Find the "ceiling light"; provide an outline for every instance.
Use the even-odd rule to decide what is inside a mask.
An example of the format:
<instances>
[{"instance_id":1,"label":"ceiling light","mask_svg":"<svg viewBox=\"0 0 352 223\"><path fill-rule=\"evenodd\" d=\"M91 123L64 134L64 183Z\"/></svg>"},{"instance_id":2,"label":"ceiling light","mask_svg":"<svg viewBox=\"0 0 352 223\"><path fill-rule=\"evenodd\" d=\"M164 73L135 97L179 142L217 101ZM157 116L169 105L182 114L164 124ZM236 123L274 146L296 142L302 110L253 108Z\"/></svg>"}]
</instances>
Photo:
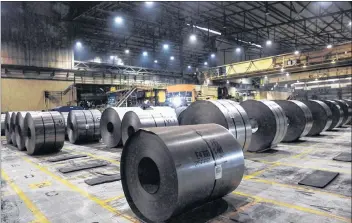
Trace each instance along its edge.
<instances>
[{"instance_id":1,"label":"ceiling light","mask_svg":"<svg viewBox=\"0 0 352 223\"><path fill-rule=\"evenodd\" d=\"M122 62L119 64L123 66L125 64Z\"/></svg>"},{"instance_id":2,"label":"ceiling light","mask_svg":"<svg viewBox=\"0 0 352 223\"><path fill-rule=\"evenodd\" d=\"M271 40L267 40L266 43L267 47L268 46L272 45L272 41Z\"/></svg>"},{"instance_id":3,"label":"ceiling light","mask_svg":"<svg viewBox=\"0 0 352 223\"><path fill-rule=\"evenodd\" d=\"M148 7L152 6L154 2L150 1L146 1L145 3Z\"/></svg>"},{"instance_id":4,"label":"ceiling light","mask_svg":"<svg viewBox=\"0 0 352 223\"><path fill-rule=\"evenodd\" d=\"M172 56L171 55L170 60L174 60L174 56Z\"/></svg>"},{"instance_id":5,"label":"ceiling light","mask_svg":"<svg viewBox=\"0 0 352 223\"><path fill-rule=\"evenodd\" d=\"M82 43L78 41L77 43L76 41L76 46L77 48L81 48L82 47Z\"/></svg>"},{"instance_id":6,"label":"ceiling light","mask_svg":"<svg viewBox=\"0 0 352 223\"><path fill-rule=\"evenodd\" d=\"M190 35L190 40L193 42L197 40L197 38L195 34L191 34L193 35Z\"/></svg>"},{"instance_id":7,"label":"ceiling light","mask_svg":"<svg viewBox=\"0 0 352 223\"><path fill-rule=\"evenodd\" d=\"M298 55L300 53L297 49L294 53L296 55Z\"/></svg>"},{"instance_id":8,"label":"ceiling light","mask_svg":"<svg viewBox=\"0 0 352 223\"><path fill-rule=\"evenodd\" d=\"M267 79L267 75L265 75L265 79Z\"/></svg>"},{"instance_id":9,"label":"ceiling light","mask_svg":"<svg viewBox=\"0 0 352 223\"><path fill-rule=\"evenodd\" d=\"M287 76L291 75L287 72L286 75Z\"/></svg>"},{"instance_id":10,"label":"ceiling light","mask_svg":"<svg viewBox=\"0 0 352 223\"><path fill-rule=\"evenodd\" d=\"M204 62L205 67L207 65L209 64L206 62Z\"/></svg>"},{"instance_id":11,"label":"ceiling light","mask_svg":"<svg viewBox=\"0 0 352 223\"><path fill-rule=\"evenodd\" d=\"M228 85L230 83L228 79L226 82Z\"/></svg>"},{"instance_id":12,"label":"ceiling light","mask_svg":"<svg viewBox=\"0 0 352 223\"><path fill-rule=\"evenodd\" d=\"M201 30L211 33L218 35L221 35L221 32L220 32L206 28L193 25L193 27L194 27ZM187 23L188 27L189 26L191 25Z\"/></svg>"},{"instance_id":13,"label":"ceiling light","mask_svg":"<svg viewBox=\"0 0 352 223\"><path fill-rule=\"evenodd\" d=\"M125 52L125 54L129 54L129 49L126 49Z\"/></svg>"},{"instance_id":14,"label":"ceiling light","mask_svg":"<svg viewBox=\"0 0 352 223\"><path fill-rule=\"evenodd\" d=\"M215 58L215 54L213 54L215 53L211 54L211 58Z\"/></svg>"},{"instance_id":15,"label":"ceiling light","mask_svg":"<svg viewBox=\"0 0 352 223\"><path fill-rule=\"evenodd\" d=\"M188 69L191 69L191 67L192 66L188 65Z\"/></svg>"},{"instance_id":16,"label":"ceiling light","mask_svg":"<svg viewBox=\"0 0 352 223\"><path fill-rule=\"evenodd\" d=\"M351 26L352 26L352 21L350 21L348 25Z\"/></svg>"},{"instance_id":17,"label":"ceiling light","mask_svg":"<svg viewBox=\"0 0 352 223\"><path fill-rule=\"evenodd\" d=\"M328 45L327 46L328 49L332 48L332 45L330 44Z\"/></svg>"},{"instance_id":18,"label":"ceiling light","mask_svg":"<svg viewBox=\"0 0 352 223\"><path fill-rule=\"evenodd\" d=\"M283 67L279 70L282 72L284 72L285 69Z\"/></svg>"},{"instance_id":19,"label":"ceiling light","mask_svg":"<svg viewBox=\"0 0 352 223\"><path fill-rule=\"evenodd\" d=\"M114 58L114 56L110 56L110 59L113 60Z\"/></svg>"},{"instance_id":20,"label":"ceiling light","mask_svg":"<svg viewBox=\"0 0 352 223\"><path fill-rule=\"evenodd\" d=\"M148 56L148 52L144 51L143 54L143 56Z\"/></svg>"},{"instance_id":21,"label":"ceiling light","mask_svg":"<svg viewBox=\"0 0 352 223\"><path fill-rule=\"evenodd\" d=\"M169 50L169 45L168 44L164 44L163 47L163 49L167 50L168 48Z\"/></svg>"},{"instance_id":22,"label":"ceiling light","mask_svg":"<svg viewBox=\"0 0 352 223\"><path fill-rule=\"evenodd\" d=\"M240 53L241 52L241 48L237 47L236 50L237 53Z\"/></svg>"},{"instance_id":23,"label":"ceiling light","mask_svg":"<svg viewBox=\"0 0 352 223\"><path fill-rule=\"evenodd\" d=\"M118 24L121 24L123 21L122 17L119 17L119 16L115 18L115 22Z\"/></svg>"},{"instance_id":24,"label":"ceiling light","mask_svg":"<svg viewBox=\"0 0 352 223\"><path fill-rule=\"evenodd\" d=\"M158 60L154 60L154 63L158 63Z\"/></svg>"}]
</instances>

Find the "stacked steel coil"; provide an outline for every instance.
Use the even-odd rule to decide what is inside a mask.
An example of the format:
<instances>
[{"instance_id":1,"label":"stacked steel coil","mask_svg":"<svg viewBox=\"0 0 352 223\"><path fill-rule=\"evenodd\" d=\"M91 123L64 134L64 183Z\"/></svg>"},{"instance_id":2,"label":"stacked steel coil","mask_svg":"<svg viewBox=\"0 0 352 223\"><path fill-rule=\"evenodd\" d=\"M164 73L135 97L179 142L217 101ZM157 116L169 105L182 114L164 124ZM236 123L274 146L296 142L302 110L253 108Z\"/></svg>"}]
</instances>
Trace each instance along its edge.
<instances>
[{"instance_id":1,"label":"stacked steel coil","mask_svg":"<svg viewBox=\"0 0 352 223\"><path fill-rule=\"evenodd\" d=\"M111 148L116 147L122 144L121 137L121 126L122 120L125 114L130 111L142 111L142 109L138 107L112 107L105 109L102 114L100 125L102 138L103 142L107 147Z\"/></svg>"},{"instance_id":2,"label":"stacked steel coil","mask_svg":"<svg viewBox=\"0 0 352 223\"><path fill-rule=\"evenodd\" d=\"M27 150L27 153L31 155L49 153L53 152L57 152L61 150L64 144L65 135L64 128L64 121L60 113L55 111L53 112L45 112L31 113L27 113L24 119L24 124L23 126L25 138L25 146Z\"/></svg>"},{"instance_id":3,"label":"stacked steel coil","mask_svg":"<svg viewBox=\"0 0 352 223\"><path fill-rule=\"evenodd\" d=\"M134 133L141 128L157 127L174 126L178 125L178 122L175 111L172 109L170 110L150 110L134 111L130 111L125 114L122 121L121 126L122 141L124 145L128 138Z\"/></svg>"},{"instance_id":4,"label":"stacked steel coil","mask_svg":"<svg viewBox=\"0 0 352 223\"><path fill-rule=\"evenodd\" d=\"M275 146L282 141L286 134L287 130L287 119L285 113L281 107L276 103L272 101L265 101L248 100L241 103L249 118L252 128L252 138L249 146L247 151L256 152L260 152L271 148Z\"/></svg>"},{"instance_id":5,"label":"stacked steel coil","mask_svg":"<svg viewBox=\"0 0 352 223\"><path fill-rule=\"evenodd\" d=\"M303 103L309 108L312 114L313 120L313 124L311 129L307 135L308 136L313 136L318 135L323 131L327 130L331 125L332 121L332 113L330 109L324 102L317 100L311 100L307 101L300 101Z\"/></svg>"},{"instance_id":6,"label":"stacked steel coil","mask_svg":"<svg viewBox=\"0 0 352 223\"><path fill-rule=\"evenodd\" d=\"M12 134L11 123L11 116L13 112L6 112L5 117L5 134L7 143L10 144L12 143L11 134Z\"/></svg>"},{"instance_id":7,"label":"stacked steel coil","mask_svg":"<svg viewBox=\"0 0 352 223\"><path fill-rule=\"evenodd\" d=\"M352 100L348 99L343 99L343 101L344 101L348 104L349 108L349 112L351 119L347 124L352 124Z\"/></svg>"},{"instance_id":8,"label":"stacked steel coil","mask_svg":"<svg viewBox=\"0 0 352 223\"><path fill-rule=\"evenodd\" d=\"M278 104L284 111L287 118L288 124L287 132L286 133L282 141L285 142L292 142L298 140L299 138L307 135L311 129L313 124L313 119L312 114L309 108L303 103L299 101L293 100L275 100L274 102Z\"/></svg>"},{"instance_id":9,"label":"stacked steel coil","mask_svg":"<svg viewBox=\"0 0 352 223\"><path fill-rule=\"evenodd\" d=\"M184 112L187 108L187 106L183 106L175 108L176 115L179 122L180 124L183 116L183 110Z\"/></svg>"},{"instance_id":10,"label":"stacked steel coil","mask_svg":"<svg viewBox=\"0 0 352 223\"><path fill-rule=\"evenodd\" d=\"M27 113L39 113L37 112L17 112L15 122L15 133L16 145L18 149L22 151L25 150L25 134L24 123L24 119Z\"/></svg>"},{"instance_id":11,"label":"stacked steel coil","mask_svg":"<svg viewBox=\"0 0 352 223\"><path fill-rule=\"evenodd\" d=\"M129 138L122 153L120 167L122 184L125 196L133 212L145 222L165 222L173 216L179 215L183 212L224 196L237 188L241 181L244 173L244 158L241 146L227 129L217 124L205 124L201 125L194 125L141 129Z\"/></svg>"},{"instance_id":12,"label":"stacked steel coil","mask_svg":"<svg viewBox=\"0 0 352 223\"><path fill-rule=\"evenodd\" d=\"M16 116L18 112L14 112L11 114L10 121L11 137L11 141L14 146L17 146L16 137L15 129L16 125Z\"/></svg>"},{"instance_id":13,"label":"stacked steel coil","mask_svg":"<svg viewBox=\"0 0 352 223\"><path fill-rule=\"evenodd\" d=\"M332 113L332 122L330 126L327 130L331 130L334 128L338 127L342 124L344 116L344 113L342 109L338 104L337 102L330 100L324 100L323 102L329 107Z\"/></svg>"},{"instance_id":14,"label":"stacked steel coil","mask_svg":"<svg viewBox=\"0 0 352 223\"><path fill-rule=\"evenodd\" d=\"M340 107L343 111L343 119L340 125L336 126L338 127L342 127L341 126L346 124L350 122L351 120L352 113L352 109L350 108L349 107L348 103L346 101L342 100L334 100Z\"/></svg>"},{"instance_id":15,"label":"stacked steel coil","mask_svg":"<svg viewBox=\"0 0 352 223\"><path fill-rule=\"evenodd\" d=\"M101 112L98 110L73 110L69 112L67 120L67 133L70 143L81 143L85 142L96 141L100 139L100 126Z\"/></svg>"},{"instance_id":16,"label":"stacked steel coil","mask_svg":"<svg viewBox=\"0 0 352 223\"><path fill-rule=\"evenodd\" d=\"M62 116L64 120L65 126L65 137L67 138L68 137L67 132L67 121L69 112L60 112L60 113Z\"/></svg>"},{"instance_id":17,"label":"stacked steel coil","mask_svg":"<svg viewBox=\"0 0 352 223\"><path fill-rule=\"evenodd\" d=\"M189 125L200 124L213 123L218 124L228 129L233 135L237 140L244 150L247 150L250 144L251 140L252 132L251 127L248 116L243 108L237 103L233 101L229 100L211 100L207 101L197 101L191 104L187 109L182 112L182 116L179 117L180 125Z\"/></svg>"}]
</instances>

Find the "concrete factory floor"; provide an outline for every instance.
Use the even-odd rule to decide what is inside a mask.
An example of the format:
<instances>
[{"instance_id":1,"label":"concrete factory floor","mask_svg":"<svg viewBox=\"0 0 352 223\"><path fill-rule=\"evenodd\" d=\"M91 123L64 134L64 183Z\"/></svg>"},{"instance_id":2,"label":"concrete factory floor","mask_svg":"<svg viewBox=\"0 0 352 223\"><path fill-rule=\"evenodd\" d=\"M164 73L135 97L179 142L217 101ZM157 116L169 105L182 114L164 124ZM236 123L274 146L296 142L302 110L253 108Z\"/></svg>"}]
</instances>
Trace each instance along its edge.
<instances>
[{"instance_id":1,"label":"concrete factory floor","mask_svg":"<svg viewBox=\"0 0 352 223\"><path fill-rule=\"evenodd\" d=\"M331 160L342 152L351 152L351 127L322 133L320 137L304 137L299 143L281 144L276 148L265 153L245 153L246 174L238 189L222 199L208 204L191 212L172 220L171 222L296 222L304 223L319 222L351 222L351 162L343 162ZM120 181L93 186L89 186L83 181L96 176L119 173L119 161L122 149L108 149L101 143L89 144L78 146L67 143L59 154L31 157L11 146L3 145L1 150L2 198L1 208L2 216L2 222L29 222L34 223L53 222L57 223L100 222L123 222L138 221L125 200ZM321 170L334 171L340 173L330 184L323 189L298 185L299 181L315 170ZM59 167L78 164L94 160L103 160L109 162L109 166L64 174L57 171ZM52 163L46 159L62 154L85 154L87 157Z\"/></svg>"}]
</instances>

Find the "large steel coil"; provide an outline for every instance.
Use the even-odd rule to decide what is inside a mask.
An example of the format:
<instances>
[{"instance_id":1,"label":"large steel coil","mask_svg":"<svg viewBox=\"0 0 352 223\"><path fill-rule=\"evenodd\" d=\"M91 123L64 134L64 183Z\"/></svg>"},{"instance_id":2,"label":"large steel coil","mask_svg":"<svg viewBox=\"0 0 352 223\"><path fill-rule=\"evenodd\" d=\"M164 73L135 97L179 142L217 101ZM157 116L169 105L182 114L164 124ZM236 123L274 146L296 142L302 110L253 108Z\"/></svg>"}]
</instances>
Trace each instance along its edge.
<instances>
[{"instance_id":1,"label":"large steel coil","mask_svg":"<svg viewBox=\"0 0 352 223\"><path fill-rule=\"evenodd\" d=\"M11 125L11 117L13 112L6 112L5 117L5 133L7 144L11 144L12 142L11 136L12 132Z\"/></svg>"},{"instance_id":2,"label":"large steel coil","mask_svg":"<svg viewBox=\"0 0 352 223\"><path fill-rule=\"evenodd\" d=\"M65 128L65 137L68 137L67 132L67 121L69 112L60 112L60 113L62 116L64 120Z\"/></svg>"},{"instance_id":3,"label":"large steel coil","mask_svg":"<svg viewBox=\"0 0 352 223\"><path fill-rule=\"evenodd\" d=\"M249 146L247 151L256 152L260 152L271 148L275 146L282 141L287 131L287 119L283 110L278 104L272 101L265 101L248 100L240 103L242 107L243 107L247 114L249 118L251 124L252 130L252 138Z\"/></svg>"},{"instance_id":4,"label":"large steel coil","mask_svg":"<svg viewBox=\"0 0 352 223\"><path fill-rule=\"evenodd\" d=\"M313 124L311 129L307 135L308 136L312 136L319 135L322 131L326 131L331 125L332 121L332 113L330 109L324 102L317 100L311 100L307 101L300 101L303 103L309 108L312 114L313 120Z\"/></svg>"},{"instance_id":5,"label":"large steel coil","mask_svg":"<svg viewBox=\"0 0 352 223\"><path fill-rule=\"evenodd\" d=\"M16 139L15 126L16 128L16 116L18 112L14 112L11 114L10 121L11 137L11 141L14 146L17 146Z\"/></svg>"},{"instance_id":6,"label":"large steel coil","mask_svg":"<svg viewBox=\"0 0 352 223\"><path fill-rule=\"evenodd\" d=\"M1 135L5 135L5 120L6 114L1 114Z\"/></svg>"},{"instance_id":7,"label":"large steel coil","mask_svg":"<svg viewBox=\"0 0 352 223\"><path fill-rule=\"evenodd\" d=\"M26 115L28 112L21 112L17 112L15 120L15 134L16 144L17 148L21 151L25 150L25 137L24 132L25 134L24 125L24 119ZM30 113L39 113L37 112L29 112Z\"/></svg>"},{"instance_id":8,"label":"large steel coil","mask_svg":"<svg viewBox=\"0 0 352 223\"><path fill-rule=\"evenodd\" d=\"M100 126L101 112L98 110L73 110L69 112L67 123L67 132L68 138L71 143L78 143L96 141L100 139Z\"/></svg>"},{"instance_id":9,"label":"large steel coil","mask_svg":"<svg viewBox=\"0 0 352 223\"><path fill-rule=\"evenodd\" d=\"M292 142L298 140L299 138L307 135L311 129L313 124L313 119L312 114L309 108L303 103L299 101L295 100L275 100L274 102L278 104L284 111L287 118L288 124L287 132L282 141L285 142Z\"/></svg>"},{"instance_id":10,"label":"large steel coil","mask_svg":"<svg viewBox=\"0 0 352 223\"><path fill-rule=\"evenodd\" d=\"M122 141L124 145L129 137L135 132L141 128L159 127L172 126L178 126L178 121L174 110L166 111L161 112L157 110L144 110L142 111L130 111L125 114L122 121L121 127Z\"/></svg>"},{"instance_id":11,"label":"large steel coil","mask_svg":"<svg viewBox=\"0 0 352 223\"><path fill-rule=\"evenodd\" d=\"M233 101L229 100L211 100L205 101L197 101L191 104L186 110L182 112L182 116L180 119L180 125L187 125L200 124L213 123L218 124L228 129L230 132L237 140L244 150L247 150L250 144L251 140L252 132L251 127L248 116L243 108L237 103Z\"/></svg>"},{"instance_id":12,"label":"large steel coil","mask_svg":"<svg viewBox=\"0 0 352 223\"><path fill-rule=\"evenodd\" d=\"M175 112L178 120L179 122L180 124L183 116L183 110L184 112L187 108L187 106L183 106L175 108Z\"/></svg>"},{"instance_id":13,"label":"large steel coil","mask_svg":"<svg viewBox=\"0 0 352 223\"><path fill-rule=\"evenodd\" d=\"M122 153L120 167L122 184L125 196L133 212L145 222L164 222L172 217L215 199L221 198L237 188L241 181L244 173L244 158L241 146L227 129L217 124L204 124L200 125L194 125L141 129L131 136L127 142Z\"/></svg>"},{"instance_id":14,"label":"large steel coil","mask_svg":"<svg viewBox=\"0 0 352 223\"><path fill-rule=\"evenodd\" d=\"M112 107L105 109L102 114L100 125L101 130L101 134L103 142L107 147L111 148L116 147L120 145L122 145L121 134L121 126L122 120L125 114L129 111L143 111L141 108L137 107Z\"/></svg>"},{"instance_id":15,"label":"large steel coil","mask_svg":"<svg viewBox=\"0 0 352 223\"><path fill-rule=\"evenodd\" d=\"M55 111L51 112L45 112L31 113L27 113L25 117L23 126L25 138L25 145L28 154L33 155L46 153L57 152L61 150L64 144L65 135L64 128L64 121L60 113Z\"/></svg>"},{"instance_id":16,"label":"large steel coil","mask_svg":"<svg viewBox=\"0 0 352 223\"><path fill-rule=\"evenodd\" d=\"M350 122L351 120L352 112L352 108L350 108L347 102L343 100L334 100L340 107L343 111L343 118L342 123L338 126L336 127L341 127L341 126L346 124Z\"/></svg>"},{"instance_id":17,"label":"large steel coil","mask_svg":"<svg viewBox=\"0 0 352 223\"><path fill-rule=\"evenodd\" d=\"M352 124L352 100L348 99L343 99L343 101L344 101L348 104L350 113L351 120L346 124Z\"/></svg>"},{"instance_id":18,"label":"large steel coil","mask_svg":"<svg viewBox=\"0 0 352 223\"><path fill-rule=\"evenodd\" d=\"M326 130L331 130L334 128L338 127L342 124L344 116L344 113L342 109L337 102L330 100L324 100L323 102L329 107L332 113L332 121L331 126Z\"/></svg>"}]
</instances>

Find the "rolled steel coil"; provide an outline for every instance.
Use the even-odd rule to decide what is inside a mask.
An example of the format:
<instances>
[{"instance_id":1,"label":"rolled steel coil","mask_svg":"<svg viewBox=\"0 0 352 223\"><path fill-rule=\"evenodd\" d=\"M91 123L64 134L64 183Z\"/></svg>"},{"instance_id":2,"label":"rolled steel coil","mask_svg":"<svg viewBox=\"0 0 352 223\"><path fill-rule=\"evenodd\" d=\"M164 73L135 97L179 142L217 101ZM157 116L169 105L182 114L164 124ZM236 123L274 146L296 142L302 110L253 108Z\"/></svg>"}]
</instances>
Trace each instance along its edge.
<instances>
[{"instance_id":1,"label":"rolled steel coil","mask_svg":"<svg viewBox=\"0 0 352 223\"><path fill-rule=\"evenodd\" d=\"M64 120L65 128L65 138L67 138L68 137L67 132L67 121L69 112L60 112L60 113L62 116Z\"/></svg>"},{"instance_id":2,"label":"rolled steel coil","mask_svg":"<svg viewBox=\"0 0 352 223\"><path fill-rule=\"evenodd\" d=\"M134 213L145 222L165 222L172 217L213 200L220 198L224 196L237 188L241 181L244 173L244 158L241 146L227 129L217 124L194 125L141 129L131 136L124 147L122 154L120 167L123 190L128 203Z\"/></svg>"},{"instance_id":3,"label":"rolled steel coil","mask_svg":"<svg viewBox=\"0 0 352 223\"><path fill-rule=\"evenodd\" d=\"M112 107L108 108L103 111L100 123L101 133L102 138L103 142L107 147L111 148L116 147L120 145L122 145L121 134L121 126L122 120L125 114L129 111L143 111L141 108L137 107Z\"/></svg>"},{"instance_id":4,"label":"rolled steel coil","mask_svg":"<svg viewBox=\"0 0 352 223\"><path fill-rule=\"evenodd\" d=\"M342 109L337 102L330 100L324 100L323 102L327 104L327 105L330 109L332 113L332 123L330 127L326 130L332 130L334 128L338 127L342 124L344 116L344 113Z\"/></svg>"},{"instance_id":5,"label":"rolled steel coil","mask_svg":"<svg viewBox=\"0 0 352 223\"><path fill-rule=\"evenodd\" d=\"M178 122L175 111L169 111L147 110L141 111L130 111L125 114L122 121L121 128L122 140L123 146L129 137L134 133L141 128L160 127L171 126L175 126L179 125Z\"/></svg>"},{"instance_id":6,"label":"rolled steel coil","mask_svg":"<svg viewBox=\"0 0 352 223\"><path fill-rule=\"evenodd\" d=\"M341 126L346 124L350 122L351 121L352 113L352 108L350 108L347 102L343 100L334 100L341 108L343 111L343 115L344 113L342 123L338 126L336 127L341 127Z\"/></svg>"},{"instance_id":7,"label":"rolled steel coil","mask_svg":"<svg viewBox=\"0 0 352 223\"><path fill-rule=\"evenodd\" d=\"M67 132L68 138L71 143L78 143L96 141L100 139L100 126L101 112L98 110L73 110L69 112L67 123Z\"/></svg>"},{"instance_id":8,"label":"rolled steel coil","mask_svg":"<svg viewBox=\"0 0 352 223\"><path fill-rule=\"evenodd\" d=\"M12 131L11 126L11 116L13 112L6 112L5 117L5 133L7 144L11 144L12 142L11 135Z\"/></svg>"},{"instance_id":9,"label":"rolled steel coil","mask_svg":"<svg viewBox=\"0 0 352 223\"><path fill-rule=\"evenodd\" d=\"M25 117L23 126L25 138L25 146L27 150L27 153L31 155L48 153L57 152L61 150L64 144L65 135L64 130L64 121L60 113L54 111L52 112L45 112L31 113L27 113Z\"/></svg>"},{"instance_id":10,"label":"rolled steel coil","mask_svg":"<svg viewBox=\"0 0 352 223\"><path fill-rule=\"evenodd\" d=\"M298 140L299 138L307 135L311 129L313 124L313 119L312 114L309 108L303 103L299 101L295 100L275 100L274 102L278 104L284 111L287 118L288 124L287 132L286 133L282 141L285 142L292 142Z\"/></svg>"},{"instance_id":11,"label":"rolled steel coil","mask_svg":"<svg viewBox=\"0 0 352 223\"><path fill-rule=\"evenodd\" d=\"M197 101L192 103L187 109L182 112L182 116L180 119L180 125L185 125L202 124L213 123L218 124L228 129L230 132L237 140L244 150L247 150L250 144L251 140L252 132L250 123L247 114L243 108L237 103L233 101L229 100L206 100L202 101Z\"/></svg>"},{"instance_id":12,"label":"rolled steel coil","mask_svg":"<svg viewBox=\"0 0 352 223\"><path fill-rule=\"evenodd\" d=\"M349 106L350 115L351 119L347 124L352 124L352 100L348 99L343 99L343 101L345 101Z\"/></svg>"},{"instance_id":13,"label":"rolled steel coil","mask_svg":"<svg viewBox=\"0 0 352 223\"><path fill-rule=\"evenodd\" d=\"M303 103L309 108L312 114L313 120L313 124L311 129L307 135L308 136L312 136L319 135L322 131L326 131L331 125L332 121L332 113L330 109L324 102L317 100L311 100L307 101L300 101Z\"/></svg>"},{"instance_id":14,"label":"rolled steel coil","mask_svg":"<svg viewBox=\"0 0 352 223\"><path fill-rule=\"evenodd\" d=\"M16 144L17 148L21 151L25 150L25 137L24 132L25 134L24 125L24 119L26 115L28 112L17 112L15 120L15 134ZM31 112L28 113L37 113L39 112Z\"/></svg>"},{"instance_id":15,"label":"rolled steel coil","mask_svg":"<svg viewBox=\"0 0 352 223\"><path fill-rule=\"evenodd\" d=\"M252 100L248 100L240 103L246 112L249 118L251 124L252 130L252 138L249 146L247 151L256 152L260 152L271 148L275 146L282 141L287 131L287 119L283 110L278 104L272 101L263 100L261 101Z\"/></svg>"},{"instance_id":16,"label":"rolled steel coil","mask_svg":"<svg viewBox=\"0 0 352 223\"><path fill-rule=\"evenodd\" d=\"M14 112L11 114L10 121L11 137L11 141L14 146L17 146L16 139L15 126L16 128L16 116L18 112Z\"/></svg>"},{"instance_id":17,"label":"rolled steel coil","mask_svg":"<svg viewBox=\"0 0 352 223\"><path fill-rule=\"evenodd\" d=\"M6 114L1 114L1 135L5 135L5 120Z\"/></svg>"},{"instance_id":18,"label":"rolled steel coil","mask_svg":"<svg viewBox=\"0 0 352 223\"><path fill-rule=\"evenodd\" d=\"M182 115L184 110L188 109L187 108L187 106L183 106L175 108L175 112L178 120L180 124L181 121L180 120L182 119L183 115Z\"/></svg>"}]
</instances>

